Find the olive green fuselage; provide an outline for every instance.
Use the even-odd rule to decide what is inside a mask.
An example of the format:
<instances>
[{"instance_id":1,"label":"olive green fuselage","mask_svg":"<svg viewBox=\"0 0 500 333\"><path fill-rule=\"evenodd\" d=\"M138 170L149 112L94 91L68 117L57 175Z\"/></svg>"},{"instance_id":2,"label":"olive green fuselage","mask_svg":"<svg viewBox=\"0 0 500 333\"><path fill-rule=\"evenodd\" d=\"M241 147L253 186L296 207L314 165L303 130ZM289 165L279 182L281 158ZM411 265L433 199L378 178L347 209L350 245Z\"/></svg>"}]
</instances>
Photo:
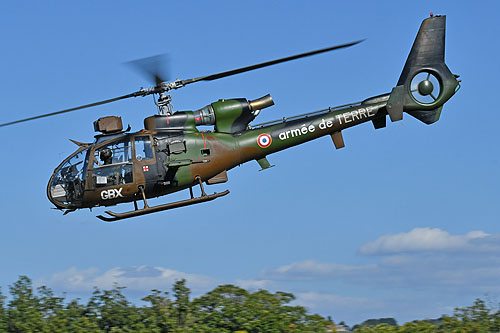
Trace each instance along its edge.
<instances>
[{"instance_id":1,"label":"olive green fuselage","mask_svg":"<svg viewBox=\"0 0 500 333\"><path fill-rule=\"evenodd\" d=\"M165 158L171 162L174 161L186 161L191 163L177 168L171 184L161 189L148 188L146 192L150 196L156 196L174 192L193 186L196 182L197 176L206 181L223 172L249 161L262 159L268 155L326 135L330 135L361 123L380 118L384 118L388 114L385 110L385 102L370 104L362 104L352 107L347 107L339 110L329 111L288 121L284 120L275 124L248 129L235 133L219 133L211 131L193 132L184 132L182 136L186 146L185 152L169 155L165 154ZM179 137L160 132L152 135L160 137L165 135L171 139Z\"/></svg>"},{"instance_id":2,"label":"olive green fuselage","mask_svg":"<svg viewBox=\"0 0 500 333\"><path fill-rule=\"evenodd\" d=\"M171 116L155 116L145 119L145 127L149 129L133 133L122 133L106 136L98 136L94 144L84 145L57 168L49 182L47 191L49 199L59 208L69 209L102 206L111 206L119 203L137 201L142 187L147 198L156 197L193 187L201 181L210 184L219 183L227 181L227 171L241 164L253 160L261 161L268 155L326 135L338 135L343 129L369 121L384 120L387 114L385 107L388 95L373 99L371 103L367 102L344 108L328 109L307 115L294 117L289 120L284 119L260 126L249 127L234 133L220 132L216 130L199 131L195 123L196 116L193 111L179 112ZM76 167L70 162L79 154L86 156L80 172L80 181L69 180L63 173ZM113 160L108 166L100 160L100 153L108 149L113 150L114 156L119 155L120 160ZM144 142L149 142L149 156L144 155ZM55 184L64 184L67 194L62 197L60 186ZM235 119L242 119L241 112L234 112ZM218 126L230 132L234 126ZM161 124L163 127L150 129ZM225 102L232 103L231 99Z\"/></svg>"}]
</instances>

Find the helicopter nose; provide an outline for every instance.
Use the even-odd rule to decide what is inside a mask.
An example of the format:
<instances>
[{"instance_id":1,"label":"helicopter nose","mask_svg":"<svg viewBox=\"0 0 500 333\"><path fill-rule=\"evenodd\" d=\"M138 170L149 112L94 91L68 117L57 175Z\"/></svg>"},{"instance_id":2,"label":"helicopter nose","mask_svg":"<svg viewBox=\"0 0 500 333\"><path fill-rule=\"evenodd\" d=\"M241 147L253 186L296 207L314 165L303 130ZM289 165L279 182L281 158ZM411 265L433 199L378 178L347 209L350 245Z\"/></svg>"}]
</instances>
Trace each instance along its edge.
<instances>
[{"instance_id":1,"label":"helicopter nose","mask_svg":"<svg viewBox=\"0 0 500 333\"><path fill-rule=\"evenodd\" d=\"M58 209L69 208L80 208L83 196L85 185L85 164L84 162L88 160L88 148L81 148L69 157L56 168L47 186L47 197Z\"/></svg>"},{"instance_id":2,"label":"helicopter nose","mask_svg":"<svg viewBox=\"0 0 500 333\"><path fill-rule=\"evenodd\" d=\"M47 196L50 202L55 205L58 209L68 208L71 203L68 199L68 192L65 187L66 184L62 183L54 177L52 177L47 187Z\"/></svg>"}]
</instances>

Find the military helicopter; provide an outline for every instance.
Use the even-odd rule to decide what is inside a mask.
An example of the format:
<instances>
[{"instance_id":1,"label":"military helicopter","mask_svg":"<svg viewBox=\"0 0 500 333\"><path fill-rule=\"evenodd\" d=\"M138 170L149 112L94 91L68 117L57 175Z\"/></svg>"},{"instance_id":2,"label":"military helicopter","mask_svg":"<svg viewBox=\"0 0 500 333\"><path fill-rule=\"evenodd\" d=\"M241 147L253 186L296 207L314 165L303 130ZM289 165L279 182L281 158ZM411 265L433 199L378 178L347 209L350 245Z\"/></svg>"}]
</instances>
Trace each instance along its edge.
<instances>
[{"instance_id":1,"label":"military helicopter","mask_svg":"<svg viewBox=\"0 0 500 333\"><path fill-rule=\"evenodd\" d=\"M134 133L123 129L121 117L113 116L100 118L93 123L97 134L93 143L83 143L72 140L79 147L55 169L48 183L47 190L48 199L65 214L79 209L133 202L135 209L121 213L106 211L107 216L96 216L101 220L110 222L213 200L228 194L229 190L207 195L203 185L223 183L228 180L227 171L245 162L256 160L263 170L272 167L265 156L320 137L330 135L337 149L344 147L342 130L371 120L376 130L385 127L387 114L393 122L402 120L404 111L428 125L438 121L444 103L450 99L460 87L458 76L451 73L444 61L446 16L432 15L422 23L398 82L391 92L358 102L255 125L249 125L262 110L274 104L270 94L252 101L243 98L221 99L195 111L173 111L169 92L199 81L209 81L300 58L353 46L360 41L335 46L219 73L190 79L166 82L156 73L151 73L155 79L155 86L111 99L3 124L0 127L87 108L124 99L154 94L159 96L156 103L160 113L144 119L144 129ZM188 199L150 207L146 200L186 189L191 193ZM192 191L195 186L200 186L201 196L195 197ZM198 130L202 126L213 126L213 130ZM137 201L143 201L140 209Z\"/></svg>"}]
</instances>

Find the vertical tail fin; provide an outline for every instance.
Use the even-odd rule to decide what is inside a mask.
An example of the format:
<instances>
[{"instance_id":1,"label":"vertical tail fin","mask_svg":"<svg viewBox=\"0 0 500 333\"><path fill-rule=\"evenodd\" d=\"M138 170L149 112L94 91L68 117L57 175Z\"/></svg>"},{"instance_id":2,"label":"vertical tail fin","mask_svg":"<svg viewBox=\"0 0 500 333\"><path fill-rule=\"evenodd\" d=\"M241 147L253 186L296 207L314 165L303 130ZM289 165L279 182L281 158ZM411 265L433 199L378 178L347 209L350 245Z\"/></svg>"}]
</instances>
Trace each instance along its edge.
<instances>
[{"instance_id":1,"label":"vertical tail fin","mask_svg":"<svg viewBox=\"0 0 500 333\"><path fill-rule=\"evenodd\" d=\"M453 96L458 85L457 76L453 75L444 62L446 16L437 15L424 20L421 25L396 87L392 91L387 106L387 110L392 121L397 121L403 119L403 111L427 124L435 123L439 118L443 104Z\"/></svg>"}]
</instances>

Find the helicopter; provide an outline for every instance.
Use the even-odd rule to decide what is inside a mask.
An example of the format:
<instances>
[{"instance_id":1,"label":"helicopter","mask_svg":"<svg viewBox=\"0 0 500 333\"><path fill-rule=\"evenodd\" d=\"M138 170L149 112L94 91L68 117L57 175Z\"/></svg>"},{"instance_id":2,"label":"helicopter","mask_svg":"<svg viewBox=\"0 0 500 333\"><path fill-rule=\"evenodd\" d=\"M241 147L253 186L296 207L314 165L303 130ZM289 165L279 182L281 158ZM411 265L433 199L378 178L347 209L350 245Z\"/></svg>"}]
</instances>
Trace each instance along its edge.
<instances>
[{"instance_id":1,"label":"helicopter","mask_svg":"<svg viewBox=\"0 0 500 333\"><path fill-rule=\"evenodd\" d=\"M342 130L370 121L376 130L386 127L387 115L392 122L402 120L404 111L427 125L439 120L443 106L460 88L459 76L452 73L444 62L446 15L432 15L423 20L396 86L388 93L368 98L361 101L259 124L250 124L265 108L275 105L270 94L250 101L244 98L221 99L195 111L174 111L171 104L172 98L169 92L200 81L210 81L301 58L350 47L362 41L357 41L321 49L214 74L189 79L167 82L157 73L150 71L155 81L155 86L111 99L2 124L1 127L92 107L134 97L157 96L158 114L144 118L144 129L130 133L130 126L124 130L121 117L115 116L102 117L94 122L95 140L91 144L70 140L79 147L76 151L62 161L55 169L47 184L47 196L50 202L65 215L78 209L117 205L121 203L133 203L135 209L120 213L107 210L105 215L96 216L101 220L111 222L214 200L229 194L229 190L208 195L203 186L228 182L227 172L239 165L256 159L262 171L271 167L267 155L328 135L332 138L334 146L338 149L345 147ZM149 207L148 199L188 189L190 194L187 199ZM201 192L200 196L194 196L192 187L199 187ZM199 130L197 126L214 126L209 130Z\"/></svg>"}]
</instances>

